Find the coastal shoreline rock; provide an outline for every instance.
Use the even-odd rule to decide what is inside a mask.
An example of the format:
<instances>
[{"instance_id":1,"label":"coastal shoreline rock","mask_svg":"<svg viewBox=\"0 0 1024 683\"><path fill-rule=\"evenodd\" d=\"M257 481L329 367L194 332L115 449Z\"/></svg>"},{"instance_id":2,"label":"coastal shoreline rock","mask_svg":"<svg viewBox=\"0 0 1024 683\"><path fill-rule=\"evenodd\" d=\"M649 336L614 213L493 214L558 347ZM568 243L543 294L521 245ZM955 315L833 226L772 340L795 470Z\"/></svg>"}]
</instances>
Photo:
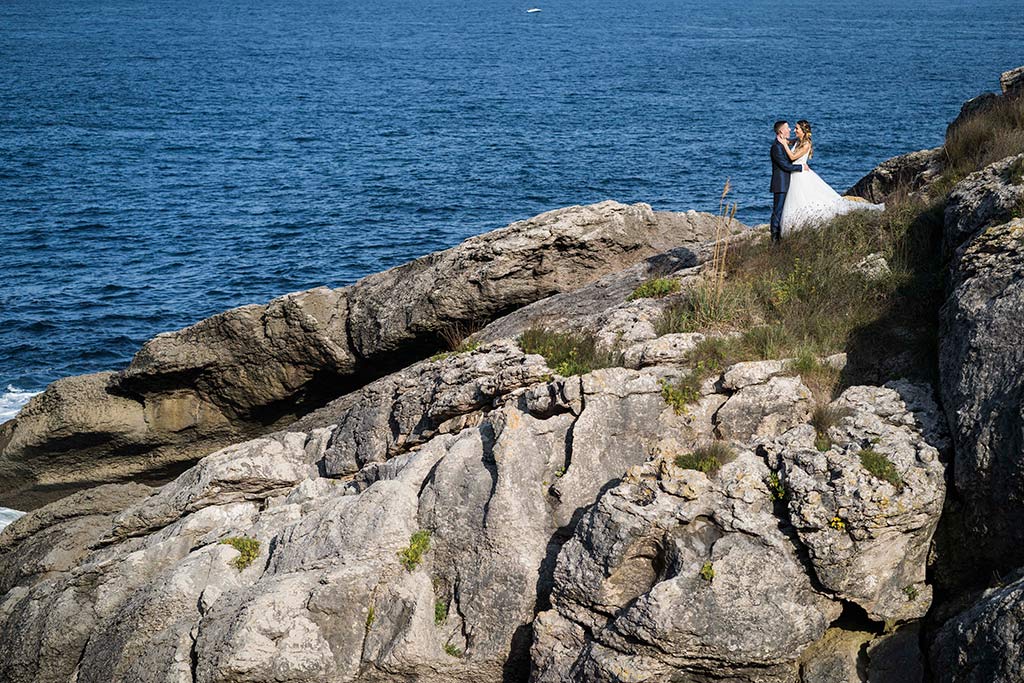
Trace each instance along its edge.
<instances>
[{"instance_id":1,"label":"coastal shoreline rock","mask_svg":"<svg viewBox=\"0 0 1024 683\"><path fill-rule=\"evenodd\" d=\"M429 255L336 290L321 287L221 313L182 330L160 334L142 346L125 371L62 379L31 400L16 418L0 426L0 504L26 510L93 484L131 480L162 483L216 448L281 428L333 399L443 348L447 337L464 337L481 325L529 303L582 286L635 264L640 265L672 248L681 254L714 237L722 220L708 214L655 212L646 204L625 205L610 201L560 209L469 239L456 247Z\"/></svg>"}]
</instances>

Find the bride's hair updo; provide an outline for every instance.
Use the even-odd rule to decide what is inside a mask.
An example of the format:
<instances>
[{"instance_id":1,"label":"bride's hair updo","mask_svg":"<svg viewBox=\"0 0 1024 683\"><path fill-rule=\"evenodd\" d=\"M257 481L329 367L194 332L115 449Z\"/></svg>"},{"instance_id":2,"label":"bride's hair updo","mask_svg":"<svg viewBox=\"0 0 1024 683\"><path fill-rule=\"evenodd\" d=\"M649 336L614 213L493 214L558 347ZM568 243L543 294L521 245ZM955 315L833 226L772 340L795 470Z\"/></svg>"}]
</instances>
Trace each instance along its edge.
<instances>
[{"instance_id":1,"label":"bride's hair updo","mask_svg":"<svg viewBox=\"0 0 1024 683\"><path fill-rule=\"evenodd\" d=\"M797 128L803 132L805 142L811 146L808 154L808 158L813 157L813 145L811 125L807 120L799 120L796 124Z\"/></svg>"}]
</instances>

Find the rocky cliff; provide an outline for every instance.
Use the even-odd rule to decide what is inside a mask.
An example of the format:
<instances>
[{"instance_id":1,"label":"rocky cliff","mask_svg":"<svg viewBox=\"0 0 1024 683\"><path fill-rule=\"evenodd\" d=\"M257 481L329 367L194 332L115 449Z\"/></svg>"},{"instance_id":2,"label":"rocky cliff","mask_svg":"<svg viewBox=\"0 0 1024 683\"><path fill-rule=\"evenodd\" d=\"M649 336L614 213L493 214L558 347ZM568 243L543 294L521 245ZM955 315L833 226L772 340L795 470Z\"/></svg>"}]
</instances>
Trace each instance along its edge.
<instances>
[{"instance_id":1,"label":"rocky cliff","mask_svg":"<svg viewBox=\"0 0 1024 683\"><path fill-rule=\"evenodd\" d=\"M734 235L714 216L653 214L647 207L606 204L546 214L337 292L317 290L234 312L151 341L124 373L102 379L72 378L52 387L5 429L5 467L42 486L66 458L130 458L154 423L144 412L175 396L208 397L227 426L223 433L181 430L176 463L216 448L170 482L153 488L122 474L89 489L90 474L61 481L72 494L31 511L0 534L0 681L306 682L327 681L877 682L1019 680L1022 658L1021 499L1024 488L1024 346L1024 153L985 162L962 178L954 174L947 150L885 164L858 185L875 199L918 193L942 209L942 252L945 272L932 383L898 375L905 364L888 363L879 383L858 382L845 354L772 358L770 335L760 345L762 360L725 362L712 351L743 332L721 326L686 332L665 330L665 316L724 278L722 247L742 250L765 237L757 230ZM434 356L444 326L491 321L465 342ZM1017 78L1008 71L1006 93L962 113L959 127L1013 101ZM794 275L765 288L769 307L800 294ZM537 334L574 348L561 362L527 342ZM338 396L309 403L298 397L327 375ZM879 265L848 276L869 283L888 276ZM847 378L834 394L821 390L821 376ZM582 340L596 346L602 362L585 365ZM252 419L270 404L279 406L270 418ZM397 291L397 275L417 286Z\"/></svg>"}]
</instances>

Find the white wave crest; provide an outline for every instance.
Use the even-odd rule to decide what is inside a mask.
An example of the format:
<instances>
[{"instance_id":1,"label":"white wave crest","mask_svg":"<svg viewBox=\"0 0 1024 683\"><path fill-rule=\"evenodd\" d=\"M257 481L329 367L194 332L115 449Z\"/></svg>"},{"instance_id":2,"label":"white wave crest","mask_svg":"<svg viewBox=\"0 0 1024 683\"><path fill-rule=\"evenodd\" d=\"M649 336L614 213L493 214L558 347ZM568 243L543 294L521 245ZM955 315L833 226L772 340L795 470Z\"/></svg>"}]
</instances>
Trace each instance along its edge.
<instances>
[{"instance_id":1,"label":"white wave crest","mask_svg":"<svg viewBox=\"0 0 1024 683\"><path fill-rule=\"evenodd\" d=\"M17 519L26 513L4 507L0 507L0 532L2 532L4 528Z\"/></svg>"},{"instance_id":2,"label":"white wave crest","mask_svg":"<svg viewBox=\"0 0 1024 683\"><path fill-rule=\"evenodd\" d=\"M17 388L12 385L8 385L4 394L0 398L0 423L15 417L20 410L31 398L41 392L38 391L28 391Z\"/></svg>"}]
</instances>

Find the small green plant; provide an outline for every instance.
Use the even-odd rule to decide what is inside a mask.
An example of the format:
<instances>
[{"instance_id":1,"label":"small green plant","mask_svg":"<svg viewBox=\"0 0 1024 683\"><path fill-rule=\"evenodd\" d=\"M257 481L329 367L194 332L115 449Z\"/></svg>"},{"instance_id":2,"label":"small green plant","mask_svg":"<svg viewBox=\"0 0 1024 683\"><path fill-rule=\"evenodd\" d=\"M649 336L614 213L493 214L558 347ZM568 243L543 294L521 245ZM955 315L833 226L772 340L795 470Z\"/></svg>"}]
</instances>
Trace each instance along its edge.
<instances>
[{"instance_id":1,"label":"small green plant","mask_svg":"<svg viewBox=\"0 0 1024 683\"><path fill-rule=\"evenodd\" d=\"M410 541L410 545L398 553L402 565L409 571L413 571L420 563L424 554L429 550L431 536L430 531L422 529L412 534Z\"/></svg>"},{"instance_id":2,"label":"small green plant","mask_svg":"<svg viewBox=\"0 0 1024 683\"><path fill-rule=\"evenodd\" d=\"M375 609L373 605L371 605L368 610L367 616L365 622L365 626L367 630L371 627L375 620Z\"/></svg>"},{"instance_id":3,"label":"small green plant","mask_svg":"<svg viewBox=\"0 0 1024 683\"><path fill-rule=\"evenodd\" d=\"M769 285L770 291L770 301L773 306L780 308L791 302L802 302L812 299L816 292L816 282L811 267L804 263L798 255L793 261L792 269L782 278L771 281Z\"/></svg>"},{"instance_id":4,"label":"small green plant","mask_svg":"<svg viewBox=\"0 0 1024 683\"><path fill-rule=\"evenodd\" d=\"M785 487L777 473L773 472L769 474L769 475L765 483L768 488L770 501L780 501L784 500L786 493Z\"/></svg>"},{"instance_id":5,"label":"small green plant","mask_svg":"<svg viewBox=\"0 0 1024 683\"><path fill-rule=\"evenodd\" d=\"M560 478L565 475L566 470L565 466L561 466L554 474L555 478Z\"/></svg>"},{"instance_id":6,"label":"small green plant","mask_svg":"<svg viewBox=\"0 0 1024 683\"><path fill-rule=\"evenodd\" d=\"M709 561L705 561L702 566L699 572L699 577L710 584L716 575L713 567L713 563Z\"/></svg>"},{"instance_id":7,"label":"small green plant","mask_svg":"<svg viewBox=\"0 0 1024 683\"><path fill-rule=\"evenodd\" d=\"M896 469L894 463L886 456L870 448L860 450L860 458L862 466L870 473L874 476L887 482L894 486L898 490L902 490L904 484L902 478Z\"/></svg>"},{"instance_id":8,"label":"small green plant","mask_svg":"<svg viewBox=\"0 0 1024 683\"><path fill-rule=\"evenodd\" d=\"M627 300L633 300L643 298L660 298L678 292L681 287L680 281L670 278L661 277L649 280L643 283L634 290L629 296Z\"/></svg>"},{"instance_id":9,"label":"small green plant","mask_svg":"<svg viewBox=\"0 0 1024 683\"><path fill-rule=\"evenodd\" d=\"M457 647L450 643L444 644L444 648L445 653L452 657L456 658L460 658L463 656L463 652Z\"/></svg>"},{"instance_id":10,"label":"small green plant","mask_svg":"<svg viewBox=\"0 0 1024 683\"><path fill-rule=\"evenodd\" d=\"M848 408L829 405L819 403L812 412L811 423L816 432L815 446L819 451L826 452L834 445L828 431L836 426L852 413Z\"/></svg>"},{"instance_id":11,"label":"small green plant","mask_svg":"<svg viewBox=\"0 0 1024 683\"><path fill-rule=\"evenodd\" d=\"M481 343L477 341L463 341L454 350L440 352L430 357L431 361L443 360L464 353L469 353L478 349L481 345Z\"/></svg>"},{"instance_id":12,"label":"small green plant","mask_svg":"<svg viewBox=\"0 0 1024 683\"><path fill-rule=\"evenodd\" d=\"M436 625L440 625L446 621L448 614L448 608L447 603L441 600L435 601L434 614L434 620Z\"/></svg>"},{"instance_id":13,"label":"small green plant","mask_svg":"<svg viewBox=\"0 0 1024 683\"><path fill-rule=\"evenodd\" d=\"M839 531L844 531L846 528L846 522L842 518L838 516L834 516L829 523L830 528Z\"/></svg>"},{"instance_id":14,"label":"small green plant","mask_svg":"<svg viewBox=\"0 0 1024 683\"><path fill-rule=\"evenodd\" d=\"M809 348L805 347L800 349L796 357L789 364L790 369L800 374L817 370L820 364L817 358Z\"/></svg>"},{"instance_id":15,"label":"small green plant","mask_svg":"<svg viewBox=\"0 0 1024 683\"><path fill-rule=\"evenodd\" d=\"M907 585L903 590L908 602L912 602L917 600L919 593L918 589L913 585Z\"/></svg>"},{"instance_id":16,"label":"small green plant","mask_svg":"<svg viewBox=\"0 0 1024 683\"><path fill-rule=\"evenodd\" d=\"M686 412L688 404L695 403L700 400L699 381L695 373L689 373L678 380L674 384L665 379L661 379L662 395L667 404L673 408L676 414L682 414Z\"/></svg>"},{"instance_id":17,"label":"small green plant","mask_svg":"<svg viewBox=\"0 0 1024 683\"><path fill-rule=\"evenodd\" d=\"M683 469L696 470L712 476L721 466L731 461L736 456L725 442L715 441L695 448L693 452L680 454L675 457L675 465Z\"/></svg>"},{"instance_id":18,"label":"small green plant","mask_svg":"<svg viewBox=\"0 0 1024 683\"><path fill-rule=\"evenodd\" d=\"M753 358L762 359L773 359L785 355L786 348L792 343L788 332L783 325L758 325L744 332L742 340L745 347L750 351Z\"/></svg>"},{"instance_id":19,"label":"small green plant","mask_svg":"<svg viewBox=\"0 0 1024 683\"><path fill-rule=\"evenodd\" d=\"M233 560L232 564L240 572L252 564L258 556L261 545L260 541L248 537L242 536L240 537L232 537L221 540L219 543L229 545L239 552L239 556Z\"/></svg>"}]
</instances>

